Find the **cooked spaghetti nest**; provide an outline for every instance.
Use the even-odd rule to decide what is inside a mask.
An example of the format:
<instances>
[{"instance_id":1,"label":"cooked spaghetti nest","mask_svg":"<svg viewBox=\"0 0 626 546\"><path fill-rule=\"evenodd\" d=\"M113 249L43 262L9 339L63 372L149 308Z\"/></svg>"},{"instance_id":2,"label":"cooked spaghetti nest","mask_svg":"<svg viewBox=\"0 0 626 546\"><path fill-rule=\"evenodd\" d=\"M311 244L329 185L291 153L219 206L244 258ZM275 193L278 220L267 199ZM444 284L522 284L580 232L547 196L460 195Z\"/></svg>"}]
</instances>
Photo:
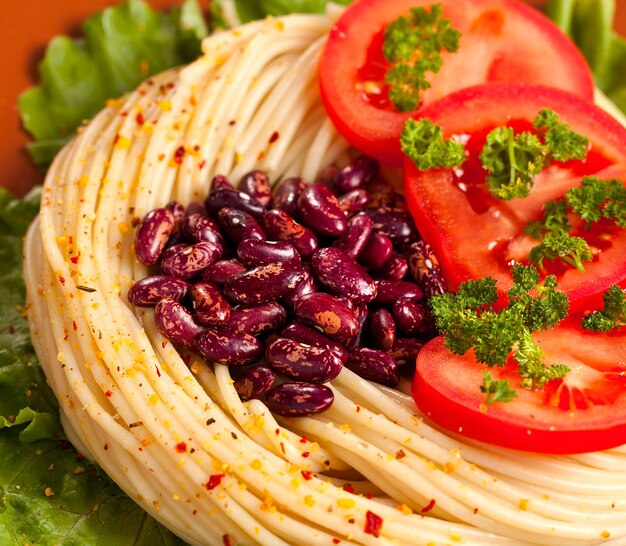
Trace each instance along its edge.
<instances>
[{"instance_id":1,"label":"cooked spaghetti nest","mask_svg":"<svg viewBox=\"0 0 626 546\"><path fill-rule=\"evenodd\" d=\"M371 384L345 369L331 384L336 399L331 409L317 416L293 419L275 418L259 399L243 403L236 393L227 367L208 363L193 355L182 356L155 328L152 310L134 309L125 298L130 285L148 273L133 254L133 220L174 199L186 204L205 197L210 179L219 172L235 179L255 168L267 170L273 180L295 174L311 181L325 165L347 163L349 148L325 115L318 93L316 73L319 54L334 19L332 15L297 15L255 22L207 38L203 56L189 66L159 74L122 99L110 102L57 157L46 179L39 218L30 229L25 246L25 267L32 337L47 378L59 400L64 428L79 450L93 458L144 509L191 544L331 545L336 544L441 545L445 544L498 545L547 544L561 545L624 544L626 540L626 449L566 457L526 454L479 444L442 433L422 421L410 396ZM374 515L382 520L379 538L367 523Z\"/></svg>"}]
</instances>

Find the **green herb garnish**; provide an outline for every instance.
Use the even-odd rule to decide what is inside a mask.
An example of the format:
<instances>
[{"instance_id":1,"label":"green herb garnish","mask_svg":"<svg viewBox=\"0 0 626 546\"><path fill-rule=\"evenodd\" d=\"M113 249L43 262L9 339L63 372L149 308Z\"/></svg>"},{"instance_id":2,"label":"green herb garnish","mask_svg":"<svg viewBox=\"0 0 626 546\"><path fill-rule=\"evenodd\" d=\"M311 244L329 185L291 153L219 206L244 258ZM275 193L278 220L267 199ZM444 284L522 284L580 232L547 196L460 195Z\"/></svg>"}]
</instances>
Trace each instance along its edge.
<instances>
[{"instance_id":1,"label":"green herb garnish","mask_svg":"<svg viewBox=\"0 0 626 546\"><path fill-rule=\"evenodd\" d=\"M571 228L568 215L568 204L564 201L554 201L546 203L542 220L529 223L525 228L525 232L535 239L542 239L546 234L550 233L557 235L566 234L570 232Z\"/></svg>"},{"instance_id":2,"label":"green herb garnish","mask_svg":"<svg viewBox=\"0 0 626 546\"><path fill-rule=\"evenodd\" d=\"M489 405L499 402L509 402L517 397L517 392L510 388L509 380L495 380L489 371L485 371L483 384L480 388L481 392L486 393L486 403Z\"/></svg>"},{"instance_id":3,"label":"green herb garnish","mask_svg":"<svg viewBox=\"0 0 626 546\"><path fill-rule=\"evenodd\" d=\"M430 10L420 6L411 8L409 16L401 16L386 27L384 34L383 55L394 66L386 73L385 80L391 87L389 93L390 100L400 112L410 112L419 106L421 92L431 87L426 78L427 73L438 73L444 60L441 55L442 49L452 53L458 50L460 33L451 27L450 21L443 17L443 9L441 4L434 4Z\"/></svg>"},{"instance_id":4,"label":"green herb garnish","mask_svg":"<svg viewBox=\"0 0 626 546\"><path fill-rule=\"evenodd\" d=\"M595 311L586 316L582 322L583 328L598 332L607 332L621 327L626 326L626 296L623 290L617 285L613 285L603 294L604 308L600 311Z\"/></svg>"},{"instance_id":5,"label":"green herb garnish","mask_svg":"<svg viewBox=\"0 0 626 546\"><path fill-rule=\"evenodd\" d=\"M618 227L626 227L626 188L621 181L615 179L609 180L603 180L596 177L583 177L580 187L570 189L566 195L567 202L573 212L586 221L588 226L602 218L613 219Z\"/></svg>"},{"instance_id":6,"label":"green herb garnish","mask_svg":"<svg viewBox=\"0 0 626 546\"><path fill-rule=\"evenodd\" d=\"M560 123L557 115L554 111L547 109L542 109L533 122L533 127L542 133L544 141L551 159L564 162L574 159L581 160L585 158L588 150L588 139L585 137L572 131L565 123Z\"/></svg>"},{"instance_id":7,"label":"green herb garnish","mask_svg":"<svg viewBox=\"0 0 626 546\"><path fill-rule=\"evenodd\" d=\"M404 154L422 171L435 168L449 168L461 165L465 158L463 144L444 139L442 133L442 129L426 118L420 120L408 119L401 134L401 147Z\"/></svg>"},{"instance_id":8,"label":"green herb garnish","mask_svg":"<svg viewBox=\"0 0 626 546\"><path fill-rule=\"evenodd\" d=\"M545 259L550 260L560 259L572 266L582 273L584 272L583 261L587 261L593 258L589 245L583 238L569 235L568 233L557 234L553 232L549 232L544 237L542 242L531 249L528 259L532 263L543 269L543 262Z\"/></svg>"}]
</instances>

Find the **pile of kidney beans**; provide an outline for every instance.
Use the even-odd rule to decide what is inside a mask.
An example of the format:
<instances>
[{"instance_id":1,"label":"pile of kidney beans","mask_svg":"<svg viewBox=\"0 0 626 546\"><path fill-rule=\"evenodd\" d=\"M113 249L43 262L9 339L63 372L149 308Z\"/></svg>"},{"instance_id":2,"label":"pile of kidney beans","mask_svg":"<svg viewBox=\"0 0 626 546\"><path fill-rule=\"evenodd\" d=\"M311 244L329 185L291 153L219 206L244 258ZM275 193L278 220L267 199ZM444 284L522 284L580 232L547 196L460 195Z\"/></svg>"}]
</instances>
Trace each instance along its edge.
<instances>
[{"instance_id":1,"label":"pile of kidney beans","mask_svg":"<svg viewBox=\"0 0 626 546\"><path fill-rule=\"evenodd\" d=\"M267 174L256 170L243 177L236 189L225 176L215 176L204 204L192 203L186 209L176 201L148 213L138 224L135 241L136 258L151 269L151 275L132 285L127 298L134 306L153 307L157 328L176 346L197 353L210 362L229 365L241 399L262 398L273 413L285 416L303 416L322 412L333 403L332 391L323 384L336 377L345 366L364 378L393 388L399 384L401 366L411 367L423 343L435 333L432 319L422 299L446 291L443 275L430 248L421 240L402 196L380 177L376 161L363 155L342 170L327 168L312 186L299 178L282 179L272 191Z\"/></svg>"}]
</instances>

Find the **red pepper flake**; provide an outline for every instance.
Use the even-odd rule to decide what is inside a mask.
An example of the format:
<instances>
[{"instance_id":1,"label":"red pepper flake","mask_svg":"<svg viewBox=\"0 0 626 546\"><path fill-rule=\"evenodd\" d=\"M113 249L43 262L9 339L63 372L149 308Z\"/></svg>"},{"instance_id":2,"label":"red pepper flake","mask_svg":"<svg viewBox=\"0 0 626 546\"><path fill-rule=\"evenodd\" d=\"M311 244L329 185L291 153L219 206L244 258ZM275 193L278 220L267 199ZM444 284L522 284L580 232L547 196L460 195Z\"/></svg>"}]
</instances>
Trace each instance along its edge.
<instances>
[{"instance_id":1,"label":"red pepper flake","mask_svg":"<svg viewBox=\"0 0 626 546\"><path fill-rule=\"evenodd\" d=\"M357 413L361 411L361 407L359 405L358 407L357 405L356 410Z\"/></svg>"},{"instance_id":2,"label":"red pepper flake","mask_svg":"<svg viewBox=\"0 0 626 546\"><path fill-rule=\"evenodd\" d=\"M174 162L178 164L181 164L185 153L185 149L184 146L179 146L175 152L174 157Z\"/></svg>"},{"instance_id":3,"label":"red pepper flake","mask_svg":"<svg viewBox=\"0 0 626 546\"><path fill-rule=\"evenodd\" d=\"M73 320L73 330L76 331L77 331L77 324L75 320Z\"/></svg>"},{"instance_id":4,"label":"red pepper flake","mask_svg":"<svg viewBox=\"0 0 626 546\"><path fill-rule=\"evenodd\" d=\"M202 160L198 162L198 167L200 170L204 168L206 164L206 160L204 159L202 159Z\"/></svg>"},{"instance_id":5,"label":"red pepper flake","mask_svg":"<svg viewBox=\"0 0 626 546\"><path fill-rule=\"evenodd\" d=\"M123 111L119 113L120 117L126 117L128 116L128 112L124 111Z\"/></svg>"},{"instance_id":6,"label":"red pepper flake","mask_svg":"<svg viewBox=\"0 0 626 546\"><path fill-rule=\"evenodd\" d=\"M173 82L169 82L166 84L166 88L169 89L173 89L175 85Z\"/></svg>"},{"instance_id":7,"label":"red pepper flake","mask_svg":"<svg viewBox=\"0 0 626 546\"><path fill-rule=\"evenodd\" d=\"M276 436L280 435L280 430L281 429L277 428L275 430L275 435L278 435Z\"/></svg>"},{"instance_id":8,"label":"red pepper flake","mask_svg":"<svg viewBox=\"0 0 626 546\"><path fill-rule=\"evenodd\" d=\"M287 454L286 453L285 447L283 442L280 442L280 447L283 454Z\"/></svg>"},{"instance_id":9,"label":"red pepper flake","mask_svg":"<svg viewBox=\"0 0 626 546\"><path fill-rule=\"evenodd\" d=\"M304 458L308 458L310 455L310 453L308 452L303 452L301 456Z\"/></svg>"},{"instance_id":10,"label":"red pepper flake","mask_svg":"<svg viewBox=\"0 0 626 546\"><path fill-rule=\"evenodd\" d=\"M158 377L161 377L161 373L159 368L156 364L155 366L156 372Z\"/></svg>"},{"instance_id":11,"label":"red pepper flake","mask_svg":"<svg viewBox=\"0 0 626 546\"><path fill-rule=\"evenodd\" d=\"M301 474L304 480L308 481L312 479L312 473L311 471L303 470L302 469Z\"/></svg>"},{"instance_id":12,"label":"red pepper flake","mask_svg":"<svg viewBox=\"0 0 626 546\"><path fill-rule=\"evenodd\" d=\"M477 514L479 510L478 508L474 508L473 510L473 514Z\"/></svg>"},{"instance_id":13,"label":"red pepper flake","mask_svg":"<svg viewBox=\"0 0 626 546\"><path fill-rule=\"evenodd\" d=\"M380 536L383 523L383 519L376 514L368 510L366 513L366 520L364 528L364 531L366 534L370 534L377 538Z\"/></svg>"},{"instance_id":14,"label":"red pepper flake","mask_svg":"<svg viewBox=\"0 0 626 546\"><path fill-rule=\"evenodd\" d=\"M226 534L222 536L222 541L224 546L233 546L232 538L227 534Z\"/></svg>"},{"instance_id":15,"label":"red pepper flake","mask_svg":"<svg viewBox=\"0 0 626 546\"><path fill-rule=\"evenodd\" d=\"M333 538L332 540L333 544L337 544L341 543L341 540L337 538Z\"/></svg>"},{"instance_id":16,"label":"red pepper flake","mask_svg":"<svg viewBox=\"0 0 626 546\"><path fill-rule=\"evenodd\" d=\"M426 513L432 510L434 507L436 503L436 501L435 499L431 499L429 503L425 507L421 509L421 513Z\"/></svg>"},{"instance_id":17,"label":"red pepper flake","mask_svg":"<svg viewBox=\"0 0 626 546\"><path fill-rule=\"evenodd\" d=\"M112 397L113 394L112 391L108 390L104 392L107 397Z\"/></svg>"},{"instance_id":18,"label":"red pepper flake","mask_svg":"<svg viewBox=\"0 0 626 546\"><path fill-rule=\"evenodd\" d=\"M105 443L103 446L103 448L106 452L108 449L108 444Z\"/></svg>"},{"instance_id":19,"label":"red pepper flake","mask_svg":"<svg viewBox=\"0 0 626 546\"><path fill-rule=\"evenodd\" d=\"M144 117L143 117L142 113L138 113L135 119L137 124L139 125L143 125L145 121Z\"/></svg>"},{"instance_id":20,"label":"red pepper flake","mask_svg":"<svg viewBox=\"0 0 626 546\"><path fill-rule=\"evenodd\" d=\"M371 493L367 493L364 495L366 499L370 499L371 501L372 497L372 494Z\"/></svg>"},{"instance_id":21,"label":"red pepper flake","mask_svg":"<svg viewBox=\"0 0 626 546\"><path fill-rule=\"evenodd\" d=\"M299 441L300 443L304 443L303 444L308 442L308 440L306 436L302 436Z\"/></svg>"},{"instance_id":22,"label":"red pepper flake","mask_svg":"<svg viewBox=\"0 0 626 546\"><path fill-rule=\"evenodd\" d=\"M342 487L344 491L349 493L354 494L356 493L355 490L351 484L346 483Z\"/></svg>"},{"instance_id":23,"label":"red pepper flake","mask_svg":"<svg viewBox=\"0 0 626 546\"><path fill-rule=\"evenodd\" d=\"M257 161L261 161L265 156L265 151L260 151L257 157Z\"/></svg>"},{"instance_id":24,"label":"red pepper flake","mask_svg":"<svg viewBox=\"0 0 626 546\"><path fill-rule=\"evenodd\" d=\"M181 442L176 444L175 448L178 454L179 453L186 453L187 451L187 445L185 442Z\"/></svg>"},{"instance_id":25,"label":"red pepper flake","mask_svg":"<svg viewBox=\"0 0 626 546\"><path fill-rule=\"evenodd\" d=\"M78 264L80 255L76 255L78 256L71 257L70 260L73 264Z\"/></svg>"},{"instance_id":26,"label":"red pepper flake","mask_svg":"<svg viewBox=\"0 0 626 546\"><path fill-rule=\"evenodd\" d=\"M120 138L121 138L119 134L116 134L114 138L113 144L116 145Z\"/></svg>"},{"instance_id":27,"label":"red pepper flake","mask_svg":"<svg viewBox=\"0 0 626 546\"><path fill-rule=\"evenodd\" d=\"M62 285L65 285L65 278L62 276L58 276L59 280Z\"/></svg>"},{"instance_id":28,"label":"red pepper flake","mask_svg":"<svg viewBox=\"0 0 626 546\"><path fill-rule=\"evenodd\" d=\"M271 144L275 142L279 139L280 135L276 130L275 132L273 132L269 140L270 145Z\"/></svg>"},{"instance_id":29,"label":"red pepper flake","mask_svg":"<svg viewBox=\"0 0 626 546\"><path fill-rule=\"evenodd\" d=\"M218 486L219 486L222 480L225 476L224 474L215 474L210 476L209 480L205 483L205 488L210 491L214 489Z\"/></svg>"},{"instance_id":30,"label":"red pepper flake","mask_svg":"<svg viewBox=\"0 0 626 546\"><path fill-rule=\"evenodd\" d=\"M401 449L397 451L395 455L396 459L400 459L405 457L406 455L406 453Z\"/></svg>"}]
</instances>

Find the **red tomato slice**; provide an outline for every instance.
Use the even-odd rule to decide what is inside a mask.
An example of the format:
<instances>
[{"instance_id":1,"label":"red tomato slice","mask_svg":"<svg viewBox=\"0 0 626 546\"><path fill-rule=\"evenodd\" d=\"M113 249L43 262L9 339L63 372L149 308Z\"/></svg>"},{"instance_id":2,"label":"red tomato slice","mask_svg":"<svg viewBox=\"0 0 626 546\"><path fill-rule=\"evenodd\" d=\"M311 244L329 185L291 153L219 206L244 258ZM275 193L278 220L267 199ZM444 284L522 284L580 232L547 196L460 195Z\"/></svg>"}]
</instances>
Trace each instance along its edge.
<instances>
[{"instance_id":1,"label":"red tomato slice","mask_svg":"<svg viewBox=\"0 0 626 546\"><path fill-rule=\"evenodd\" d=\"M511 401L486 405L486 395L480 391L486 366L475 362L473 355L457 356L444 347L443 335L429 342L420 352L412 390L417 405L426 416L441 427L474 439L514 449L546 453L581 453L611 448L626 443L626 329L608 334L591 333L578 327L579 318L573 319L551 331L532 336L539 343L548 363L562 363L570 367L570 372L562 379L552 381L542 390L532 391L521 388L516 364L512 362L505 367L489 369L495 379L507 379L519 395Z\"/></svg>"},{"instance_id":2,"label":"red tomato slice","mask_svg":"<svg viewBox=\"0 0 626 546\"><path fill-rule=\"evenodd\" d=\"M407 159L405 164L404 183L407 202L423 238L434 247L453 291L465 280L491 276L498 281L498 288L505 292L512 284L510 269L512 263L527 263L528 250L539 243L522 232L527 224L542 217L544 203L562 197L569 188L580 185L582 176L595 175L604 179L615 178L626 180L626 130L607 114L592 104L563 91L539 86L500 83L481 86L460 91L439 101L423 111L423 115L442 127L445 138L461 138L466 144L469 156L461 169L420 171ZM541 108L553 109L572 130L589 137L591 148L586 160L552 165L538 176L529 198L504 201L492 197L486 187L485 174L478 157L487 133L497 126L509 125L521 130L532 130L531 122ZM575 234L587 240L595 254L593 260L584 263L585 273L557 261L544 261L545 273L557 274L560 289L568 294L572 311L598 305L601 293L614 283L626 287L626 231L607 221L599 223L587 231L581 223L575 224Z\"/></svg>"},{"instance_id":3,"label":"red tomato slice","mask_svg":"<svg viewBox=\"0 0 626 546\"><path fill-rule=\"evenodd\" d=\"M389 101L384 78L390 65L382 55L383 33L387 25L416 5L429 6L440 2L443 6L444 14L462 34L458 52L451 54L444 52L444 63L439 73L429 78L433 86L423 95L423 104L427 105L456 90L487 82L500 81L516 81L543 84L567 90L591 101L593 96L593 80L585 60L573 44L554 24L533 8L513 0L360 0L348 8L333 27L321 59L319 77L322 99L329 115L339 131L353 146L389 164L401 167L402 155L399 145L399 136L405 121L412 114L398 112Z\"/></svg>"}]
</instances>

